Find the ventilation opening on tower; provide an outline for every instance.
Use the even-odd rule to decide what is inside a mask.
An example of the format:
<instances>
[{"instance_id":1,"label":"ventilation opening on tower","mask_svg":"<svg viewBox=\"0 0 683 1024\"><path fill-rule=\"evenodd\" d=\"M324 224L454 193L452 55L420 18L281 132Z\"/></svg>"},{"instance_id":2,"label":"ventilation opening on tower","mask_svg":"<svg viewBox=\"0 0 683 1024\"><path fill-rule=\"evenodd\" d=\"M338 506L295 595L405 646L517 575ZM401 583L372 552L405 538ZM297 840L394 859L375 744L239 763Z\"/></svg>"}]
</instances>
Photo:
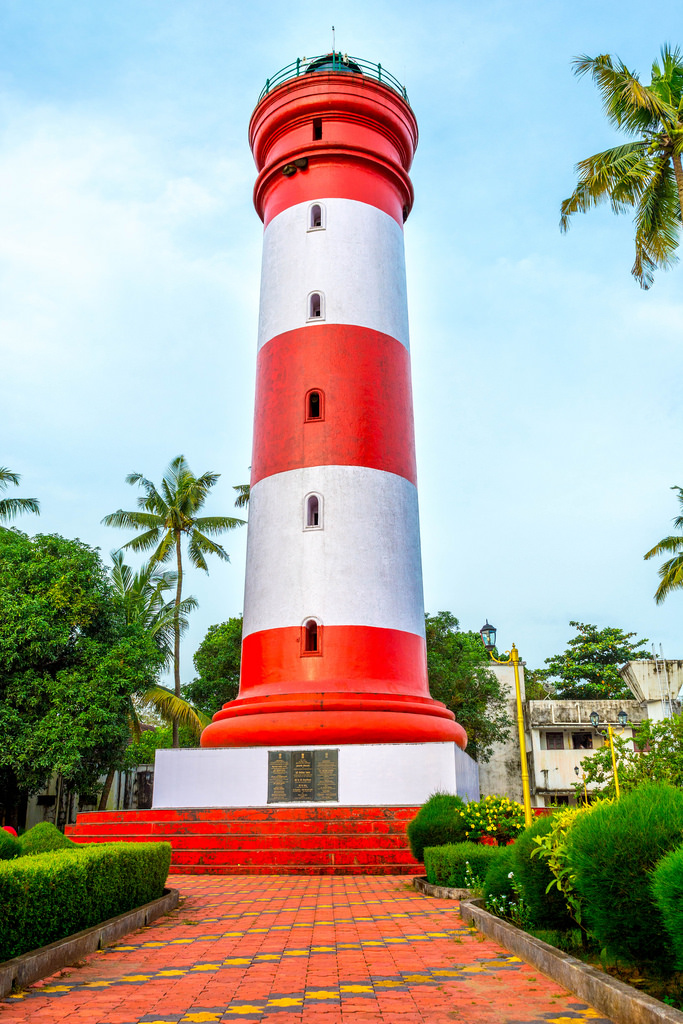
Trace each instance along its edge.
<instances>
[{"instance_id":1,"label":"ventilation opening on tower","mask_svg":"<svg viewBox=\"0 0 683 1024\"><path fill-rule=\"evenodd\" d=\"M324 228L323 219L323 209L321 205L316 203L311 206L309 212L309 230Z\"/></svg>"},{"instance_id":2,"label":"ventilation opening on tower","mask_svg":"<svg viewBox=\"0 0 683 1024\"><path fill-rule=\"evenodd\" d=\"M308 312L308 320L323 319L324 317L324 303L322 293L314 292L309 295Z\"/></svg>"},{"instance_id":3,"label":"ventilation opening on tower","mask_svg":"<svg viewBox=\"0 0 683 1024\"><path fill-rule=\"evenodd\" d=\"M306 397L306 403L305 420L319 420L324 418L323 413L324 397L322 392L318 390L311 390Z\"/></svg>"},{"instance_id":4,"label":"ventilation opening on tower","mask_svg":"<svg viewBox=\"0 0 683 1024\"><path fill-rule=\"evenodd\" d=\"M321 650L322 630L317 621L313 619L307 620L302 628L302 642L302 654L317 655L321 654Z\"/></svg>"},{"instance_id":5,"label":"ventilation opening on tower","mask_svg":"<svg viewBox=\"0 0 683 1024\"><path fill-rule=\"evenodd\" d=\"M312 494L307 497L306 504L305 529L309 529L322 528L321 501L318 495Z\"/></svg>"},{"instance_id":6,"label":"ventilation opening on tower","mask_svg":"<svg viewBox=\"0 0 683 1024\"><path fill-rule=\"evenodd\" d=\"M317 118L313 120L313 140L316 141L322 140L323 135L322 124L322 119Z\"/></svg>"}]
</instances>

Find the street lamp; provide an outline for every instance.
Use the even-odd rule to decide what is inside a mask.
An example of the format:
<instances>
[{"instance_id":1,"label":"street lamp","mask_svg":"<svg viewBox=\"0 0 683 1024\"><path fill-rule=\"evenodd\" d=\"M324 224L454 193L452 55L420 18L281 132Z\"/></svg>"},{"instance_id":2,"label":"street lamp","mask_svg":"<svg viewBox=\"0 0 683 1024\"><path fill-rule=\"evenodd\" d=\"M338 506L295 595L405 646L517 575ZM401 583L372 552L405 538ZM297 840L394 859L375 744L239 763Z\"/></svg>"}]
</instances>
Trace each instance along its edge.
<instances>
[{"instance_id":1,"label":"street lamp","mask_svg":"<svg viewBox=\"0 0 683 1024\"><path fill-rule=\"evenodd\" d=\"M575 766L574 771L578 778L580 773L584 788L585 805L587 808L588 804L587 789L585 777L585 773L581 769L581 773L578 766Z\"/></svg>"},{"instance_id":2,"label":"street lamp","mask_svg":"<svg viewBox=\"0 0 683 1024\"><path fill-rule=\"evenodd\" d=\"M597 711L593 711L590 715L591 724L603 736L607 735L610 747L614 778L616 798L620 799L620 793L616 755L615 754L613 729L609 723L607 726L607 733L603 730L597 729L600 721ZM628 714L623 709L619 711L617 716L620 727L622 728L628 723Z\"/></svg>"},{"instance_id":3,"label":"street lamp","mask_svg":"<svg viewBox=\"0 0 683 1024\"><path fill-rule=\"evenodd\" d=\"M483 644L491 659L498 664L508 664L512 663L514 671L516 698L518 733L519 737L524 813L526 827L530 827L532 820L528 767L526 752L524 721L519 672L519 655L516 647L513 643L511 650L506 652L507 658L499 659L494 656L493 651L495 649L496 629L486 621L480 632Z\"/></svg>"}]
</instances>

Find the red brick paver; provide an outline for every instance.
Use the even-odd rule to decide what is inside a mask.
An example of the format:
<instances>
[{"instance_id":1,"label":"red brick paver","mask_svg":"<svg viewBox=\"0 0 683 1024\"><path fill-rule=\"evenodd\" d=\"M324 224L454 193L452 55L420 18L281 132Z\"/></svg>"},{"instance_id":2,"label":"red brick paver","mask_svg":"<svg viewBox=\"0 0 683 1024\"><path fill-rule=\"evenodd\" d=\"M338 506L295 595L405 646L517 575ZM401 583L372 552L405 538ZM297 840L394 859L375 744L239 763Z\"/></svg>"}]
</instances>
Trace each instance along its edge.
<instances>
[{"instance_id":1,"label":"red brick paver","mask_svg":"<svg viewBox=\"0 0 683 1024\"><path fill-rule=\"evenodd\" d=\"M403 877L202 876L174 876L184 898L179 910L42 983L0 1002L0 1024L15 1022L87 1024L197 1024L234 1021L261 1021L276 1024L365 1024L417 1024L426 1020L435 1024L571 1024L575 1021L611 1022L517 958L463 924L453 902L423 897Z\"/></svg>"}]
</instances>

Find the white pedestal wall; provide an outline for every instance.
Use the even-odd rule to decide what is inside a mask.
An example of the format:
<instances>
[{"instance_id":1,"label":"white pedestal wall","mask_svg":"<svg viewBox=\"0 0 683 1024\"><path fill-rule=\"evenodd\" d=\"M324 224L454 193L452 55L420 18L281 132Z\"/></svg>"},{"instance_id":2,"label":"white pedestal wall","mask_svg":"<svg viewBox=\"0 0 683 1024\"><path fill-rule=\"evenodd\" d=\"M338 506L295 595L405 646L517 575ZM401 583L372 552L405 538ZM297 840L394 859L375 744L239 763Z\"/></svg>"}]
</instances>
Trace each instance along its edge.
<instances>
[{"instance_id":1,"label":"white pedestal wall","mask_svg":"<svg viewBox=\"0 0 683 1024\"><path fill-rule=\"evenodd\" d=\"M268 750L310 750L310 746L277 747L170 749L156 751L153 808L262 807L291 807L320 805L301 801L268 805ZM436 790L457 793L456 754L467 757L450 742L408 744L376 744L325 746L316 749L338 749L338 805L367 806L414 806L424 803ZM334 806L334 802L325 802L322 806Z\"/></svg>"}]
</instances>

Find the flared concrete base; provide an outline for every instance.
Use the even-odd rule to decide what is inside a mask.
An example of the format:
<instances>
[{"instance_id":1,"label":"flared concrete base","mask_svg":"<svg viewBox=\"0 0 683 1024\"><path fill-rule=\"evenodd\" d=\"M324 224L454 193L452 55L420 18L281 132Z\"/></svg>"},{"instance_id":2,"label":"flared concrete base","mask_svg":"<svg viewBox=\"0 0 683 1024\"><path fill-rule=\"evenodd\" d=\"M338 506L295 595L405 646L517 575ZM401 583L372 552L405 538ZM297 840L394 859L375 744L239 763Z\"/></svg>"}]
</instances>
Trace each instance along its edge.
<instances>
[{"instance_id":1,"label":"flared concrete base","mask_svg":"<svg viewBox=\"0 0 683 1024\"><path fill-rule=\"evenodd\" d=\"M476 763L452 742L429 743L347 744L332 748L338 750L338 804L357 806L396 806L421 805L436 789L478 799L478 777ZM304 746L287 746L158 750L156 755L153 808L175 808L316 806L302 802L268 804L268 751L272 750L331 749L310 745Z\"/></svg>"}]
</instances>

